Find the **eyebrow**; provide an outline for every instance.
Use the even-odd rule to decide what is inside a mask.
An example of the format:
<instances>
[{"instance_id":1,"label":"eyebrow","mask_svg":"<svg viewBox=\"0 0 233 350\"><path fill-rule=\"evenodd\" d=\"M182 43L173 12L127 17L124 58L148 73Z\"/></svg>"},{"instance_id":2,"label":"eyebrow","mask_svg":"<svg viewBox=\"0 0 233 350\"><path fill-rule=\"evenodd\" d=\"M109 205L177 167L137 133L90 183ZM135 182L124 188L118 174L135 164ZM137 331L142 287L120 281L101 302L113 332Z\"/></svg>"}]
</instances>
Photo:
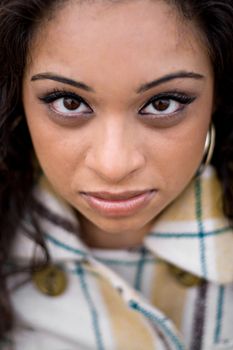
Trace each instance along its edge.
<instances>
[{"instance_id":1,"label":"eyebrow","mask_svg":"<svg viewBox=\"0 0 233 350\"><path fill-rule=\"evenodd\" d=\"M170 81L173 80L183 78L189 78L199 80L204 78L204 76L198 73L184 71L180 71L178 72L172 73L164 76L160 78L147 83L140 86L136 91L139 94L147 91L157 86ZM31 81L44 80L51 80L70 85L88 92L95 92L95 90L89 86L82 82L76 81L72 79L62 76L47 72L48 73L40 73L33 76L32 75Z\"/></svg>"},{"instance_id":2,"label":"eyebrow","mask_svg":"<svg viewBox=\"0 0 233 350\"><path fill-rule=\"evenodd\" d=\"M66 84L73 86L80 89L84 90L88 92L95 92L91 87L82 82L77 81L61 76L51 73L39 73L41 74L37 74L31 77L31 81L46 80L51 80Z\"/></svg>"},{"instance_id":3,"label":"eyebrow","mask_svg":"<svg viewBox=\"0 0 233 350\"><path fill-rule=\"evenodd\" d=\"M192 72L183 71L179 71L179 72L172 73L164 76L160 78L147 83L140 86L138 90L135 92L139 93L137 94L145 92L161 84L168 82L172 80L183 78L188 78L200 80L200 79L204 79L204 76L200 74Z\"/></svg>"}]
</instances>

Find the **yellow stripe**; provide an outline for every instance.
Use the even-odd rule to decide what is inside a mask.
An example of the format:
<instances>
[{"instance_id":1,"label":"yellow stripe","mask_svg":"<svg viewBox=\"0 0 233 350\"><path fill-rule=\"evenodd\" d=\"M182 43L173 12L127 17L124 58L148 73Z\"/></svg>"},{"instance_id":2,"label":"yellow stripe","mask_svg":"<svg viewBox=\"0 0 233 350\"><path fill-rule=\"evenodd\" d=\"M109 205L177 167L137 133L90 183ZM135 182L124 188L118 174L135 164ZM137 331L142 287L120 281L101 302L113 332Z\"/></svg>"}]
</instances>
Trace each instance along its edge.
<instances>
[{"instance_id":1,"label":"yellow stripe","mask_svg":"<svg viewBox=\"0 0 233 350\"><path fill-rule=\"evenodd\" d=\"M114 336L115 342L115 350L140 350L144 349L149 350L154 350L157 348L155 344L155 339L152 330L146 320L139 314L135 311L131 310L123 301L117 291L110 286L108 282L100 278L99 281L99 285L104 302L105 302L112 328L112 332Z\"/></svg>"},{"instance_id":2,"label":"yellow stripe","mask_svg":"<svg viewBox=\"0 0 233 350\"><path fill-rule=\"evenodd\" d=\"M182 286L179 282L177 282L174 276L169 272L168 267L165 263L161 263L156 265L155 275L154 280L152 286L152 301L153 305L160 309L167 317L171 319L179 330L181 330L183 314L185 310L185 303L186 299L187 287Z\"/></svg>"},{"instance_id":3,"label":"yellow stripe","mask_svg":"<svg viewBox=\"0 0 233 350\"><path fill-rule=\"evenodd\" d=\"M202 184L202 210L203 220L208 219L224 219L224 215L222 205L222 191L219 182L217 178L214 178L210 179L203 179Z\"/></svg>"}]
</instances>

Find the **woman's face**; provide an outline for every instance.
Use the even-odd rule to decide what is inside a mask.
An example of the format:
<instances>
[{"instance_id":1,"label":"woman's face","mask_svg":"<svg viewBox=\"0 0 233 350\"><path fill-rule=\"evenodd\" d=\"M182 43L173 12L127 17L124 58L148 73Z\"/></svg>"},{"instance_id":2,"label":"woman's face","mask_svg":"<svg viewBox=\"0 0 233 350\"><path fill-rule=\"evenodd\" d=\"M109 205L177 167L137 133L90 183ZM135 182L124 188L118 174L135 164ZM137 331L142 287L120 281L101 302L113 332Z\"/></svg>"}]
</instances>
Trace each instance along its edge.
<instances>
[{"instance_id":1,"label":"woman's face","mask_svg":"<svg viewBox=\"0 0 233 350\"><path fill-rule=\"evenodd\" d=\"M36 153L44 173L56 192L77 210L86 233L89 244L101 246L119 246L139 243L158 214L181 193L196 172L202 159L203 150L213 108L213 73L207 50L195 25L180 18L176 10L162 1L138 0L113 2L105 1L72 1L39 28L31 48L31 59L26 69L23 84L23 99L26 116Z\"/></svg>"}]
</instances>

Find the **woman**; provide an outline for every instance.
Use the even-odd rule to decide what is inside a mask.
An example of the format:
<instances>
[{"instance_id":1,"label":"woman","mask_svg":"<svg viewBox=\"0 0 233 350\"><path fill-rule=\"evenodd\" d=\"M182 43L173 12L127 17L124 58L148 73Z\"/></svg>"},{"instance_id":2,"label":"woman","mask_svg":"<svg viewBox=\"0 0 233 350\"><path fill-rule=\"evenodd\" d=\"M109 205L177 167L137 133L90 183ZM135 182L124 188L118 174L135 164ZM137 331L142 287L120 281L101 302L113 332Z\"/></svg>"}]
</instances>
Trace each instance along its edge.
<instances>
[{"instance_id":1,"label":"woman","mask_svg":"<svg viewBox=\"0 0 233 350\"><path fill-rule=\"evenodd\" d=\"M3 349L37 350L106 349L233 349L232 325L233 303L232 219L233 209L232 165L233 71L233 0L111 1L0 0L0 74L1 190L0 194L1 216L1 299L0 329ZM214 147L216 129L216 143L211 166L207 166Z\"/></svg>"}]
</instances>

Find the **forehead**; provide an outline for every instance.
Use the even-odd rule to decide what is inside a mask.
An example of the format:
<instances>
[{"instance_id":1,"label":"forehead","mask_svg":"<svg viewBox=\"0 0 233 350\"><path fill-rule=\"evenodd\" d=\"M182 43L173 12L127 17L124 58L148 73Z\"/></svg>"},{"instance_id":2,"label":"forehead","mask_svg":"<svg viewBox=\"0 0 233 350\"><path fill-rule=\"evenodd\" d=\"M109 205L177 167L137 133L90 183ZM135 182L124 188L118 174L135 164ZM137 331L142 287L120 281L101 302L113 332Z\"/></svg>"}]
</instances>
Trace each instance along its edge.
<instances>
[{"instance_id":1,"label":"forehead","mask_svg":"<svg viewBox=\"0 0 233 350\"><path fill-rule=\"evenodd\" d=\"M98 80L109 78L124 77L141 80L141 74L144 79L151 78L152 70L154 75L162 75L175 70L197 70L201 73L202 69L211 71L211 66L207 50L201 38L199 30L194 23L186 21L180 17L174 7L168 5L165 1L155 0L111 1L71 1L55 13L53 18L46 22L38 29L31 47L32 63L29 70L55 71L70 76L76 76L93 83Z\"/></svg>"}]
</instances>

